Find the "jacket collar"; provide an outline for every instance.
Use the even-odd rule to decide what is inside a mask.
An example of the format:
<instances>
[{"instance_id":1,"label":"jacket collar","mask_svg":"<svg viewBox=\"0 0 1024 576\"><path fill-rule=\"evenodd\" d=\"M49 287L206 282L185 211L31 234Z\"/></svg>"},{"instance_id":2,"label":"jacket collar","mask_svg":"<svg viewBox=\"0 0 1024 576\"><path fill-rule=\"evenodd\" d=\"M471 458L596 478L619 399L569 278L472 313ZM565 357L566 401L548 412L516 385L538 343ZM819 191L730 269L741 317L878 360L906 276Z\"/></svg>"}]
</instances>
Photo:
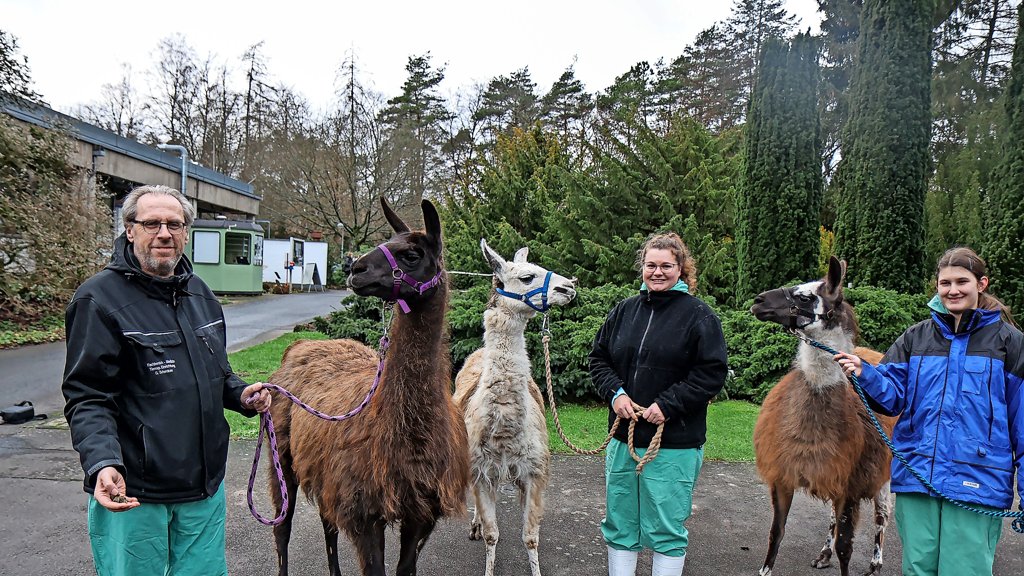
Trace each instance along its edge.
<instances>
[{"instance_id":1,"label":"jacket collar","mask_svg":"<svg viewBox=\"0 0 1024 576\"><path fill-rule=\"evenodd\" d=\"M668 290L669 292L676 291L685 293L689 293L689 289L687 283L680 279L673 287ZM644 293L648 292L649 290L645 283L642 281L639 290Z\"/></svg>"},{"instance_id":2,"label":"jacket collar","mask_svg":"<svg viewBox=\"0 0 1024 576\"><path fill-rule=\"evenodd\" d=\"M964 311L961 315L959 326L957 326L956 318L952 314L946 313L933 309L932 314L933 320L948 339L958 335L973 333L981 328L1001 321L1001 314L999 310L971 309Z\"/></svg>"}]
</instances>

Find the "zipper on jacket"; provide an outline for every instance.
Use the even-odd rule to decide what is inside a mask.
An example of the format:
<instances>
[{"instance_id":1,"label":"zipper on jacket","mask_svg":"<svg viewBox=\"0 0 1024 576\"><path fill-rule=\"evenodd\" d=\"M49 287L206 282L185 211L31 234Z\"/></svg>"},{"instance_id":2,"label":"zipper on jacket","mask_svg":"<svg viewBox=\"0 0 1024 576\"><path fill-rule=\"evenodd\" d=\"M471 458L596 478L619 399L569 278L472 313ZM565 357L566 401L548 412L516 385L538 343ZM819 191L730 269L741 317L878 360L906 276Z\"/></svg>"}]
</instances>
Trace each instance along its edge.
<instances>
[{"instance_id":1,"label":"zipper on jacket","mask_svg":"<svg viewBox=\"0 0 1024 576\"><path fill-rule=\"evenodd\" d=\"M988 367L986 383L988 392L987 391L990 411L989 422L989 426L988 441L991 442L994 422L994 402L992 396L992 359L988 358Z\"/></svg>"},{"instance_id":2,"label":"zipper on jacket","mask_svg":"<svg viewBox=\"0 0 1024 576\"><path fill-rule=\"evenodd\" d=\"M204 335L205 336L200 336L200 337L208 349L210 353L215 355L215 353L206 336Z\"/></svg>"},{"instance_id":3,"label":"zipper on jacket","mask_svg":"<svg viewBox=\"0 0 1024 576\"><path fill-rule=\"evenodd\" d=\"M640 356L648 334L653 318L654 313L654 309L652 306L650 313L648 321L643 335L639 346L637 352L637 364L634 373L633 382L636 382L639 369L640 361Z\"/></svg>"},{"instance_id":4,"label":"zipper on jacket","mask_svg":"<svg viewBox=\"0 0 1024 576\"><path fill-rule=\"evenodd\" d=\"M933 452L931 458L931 463L929 477L929 482L933 481L934 475L934 468L938 449L940 428L942 423L944 400L948 386L948 372L952 357L952 345L955 341L955 335L954 339L950 341L950 350L947 356L947 360L945 368L944 381L937 419L935 439L933 445Z\"/></svg>"},{"instance_id":5,"label":"zipper on jacket","mask_svg":"<svg viewBox=\"0 0 1024 576\"><path fill-rule=\"evenodd\" d=\"M920 375L923 368L923 357L920 357L917 372L915 376L914 389L910 402L907 406L908 408L914 405L918 391ZM911 433L916 430L913 417L911 417L909 425Z\"/></svg>"}]
</instances>

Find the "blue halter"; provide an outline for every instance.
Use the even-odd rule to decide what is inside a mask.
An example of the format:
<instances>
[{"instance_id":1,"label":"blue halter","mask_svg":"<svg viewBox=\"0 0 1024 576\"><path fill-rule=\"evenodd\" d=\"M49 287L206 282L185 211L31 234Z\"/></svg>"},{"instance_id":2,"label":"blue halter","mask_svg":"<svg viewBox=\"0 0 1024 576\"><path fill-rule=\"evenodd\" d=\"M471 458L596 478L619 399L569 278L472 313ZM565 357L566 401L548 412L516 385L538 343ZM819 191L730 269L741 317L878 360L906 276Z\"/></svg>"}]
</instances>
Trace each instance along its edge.
<instances>
[{"instance_id":1,"label":"blue halter","mask_svg":"<svg viewBox=\"0 0 1024 576\"><path fill-rule=\"evenodd\" d=\"M550 279L553 273L552 271L548 271L545 276L543 285L523 294L519 294L501 289L502 288L495 288L496 292L501 295L515 300L519 300L523 302L531 308L542 313L546 312L550 307L548 303L548 290ZM537 306L530 299L538 293L541 295L541 305Z\"/></svg>"}]
</instances>

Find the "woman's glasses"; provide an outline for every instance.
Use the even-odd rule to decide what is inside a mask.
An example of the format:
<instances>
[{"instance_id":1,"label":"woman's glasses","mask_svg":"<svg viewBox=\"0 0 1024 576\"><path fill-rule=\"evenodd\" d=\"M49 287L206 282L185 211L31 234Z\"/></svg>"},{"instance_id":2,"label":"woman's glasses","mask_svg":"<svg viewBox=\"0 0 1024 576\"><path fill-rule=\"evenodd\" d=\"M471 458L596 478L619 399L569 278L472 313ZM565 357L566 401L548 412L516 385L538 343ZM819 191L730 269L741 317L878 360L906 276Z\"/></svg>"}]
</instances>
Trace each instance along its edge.
<instances>
[{"instance_id":1,"label":"woman's glasses","mask_svg":"<svg viewBox=\"0 0 1024 576\"><path fill-rule=\"evenodd\" d=\"M147 220L145 221L131 220L132 223L141 225L144 230L148 233L153 234L159 233L161 226L166 226L169 233L174 234L179 234L185 229L185 222L175 221L169 221Z\"/></svg>"},{"instance_id":2,"label":"woman's glasses","mask_svg":"<svg viewBox=\"0 0 1024 576\"><path fill-rule=\"evenodd\" d=\"M659 269L665 273L669 273L678 265L674 264L663 264L659 265L654 263L645 263L643 266L644 270L652 273Z\"/></svg>"}]
</instances>

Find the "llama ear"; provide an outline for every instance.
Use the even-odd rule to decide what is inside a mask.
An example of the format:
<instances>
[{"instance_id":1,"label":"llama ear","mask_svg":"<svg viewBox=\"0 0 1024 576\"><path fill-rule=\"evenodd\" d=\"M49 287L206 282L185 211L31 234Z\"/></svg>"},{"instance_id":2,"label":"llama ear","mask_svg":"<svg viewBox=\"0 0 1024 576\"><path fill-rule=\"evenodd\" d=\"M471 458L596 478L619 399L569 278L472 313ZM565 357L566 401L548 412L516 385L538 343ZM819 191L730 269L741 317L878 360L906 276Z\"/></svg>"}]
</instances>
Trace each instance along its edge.
<instances>
[{"instance_id":1,"label":"llama ear","mask_svg":"<svg viewBox=\"0 0 1024 576\"><path fill-rule=\"evenodd\" d=\"M529 251L529 247L523 247L516 252L512 260L517 263L526 263Z\"/></svg>"},{"instance_id":2,"label":"llama ear","mask_svg":"<svg viewBox=\"0 0 1024 576\"><path fill-rule=\"evenodd\" d=\"M384 197L380 197L380 201L384 215L386 219L396 233L406 233L410 231L408 226L391 208Z\"/></svg>"},{"instance_id":3,"label":"llama ear","mask_svg":"<svg viewBox=\"0 0 1024 576\"><path fill-rule=\"evenodd\" d=\"M488 246L485 239L481 239L480 243L481 249L486 260L495 274L499 276L503 273L506 264L505 260Z\"/></svg>"},{"instance_id":4,"label":"llama ear","mask_svg":"<svg viewBox=\"0 0 1024 576\"><path fill-rule=\"evenodd\" d=\"M428 200L424 199L421 203L421 208L423 216L426 233L430 237L436 242L437 246L441 246L442 242L442 232L439 214L433 204Z\"/></svg>"},{"instance_id":5,"label":"llama ear","mask_svg":"<svg viewBox=\"0 0 1024 576\"><path fill-rule=\"evenodd\" d=\"M830 293L838 293L842 288L846 272L847 266L846 262L831 255L829 262L829 267L826 279L826 283Z\"/></svg>"}]
</instances>

